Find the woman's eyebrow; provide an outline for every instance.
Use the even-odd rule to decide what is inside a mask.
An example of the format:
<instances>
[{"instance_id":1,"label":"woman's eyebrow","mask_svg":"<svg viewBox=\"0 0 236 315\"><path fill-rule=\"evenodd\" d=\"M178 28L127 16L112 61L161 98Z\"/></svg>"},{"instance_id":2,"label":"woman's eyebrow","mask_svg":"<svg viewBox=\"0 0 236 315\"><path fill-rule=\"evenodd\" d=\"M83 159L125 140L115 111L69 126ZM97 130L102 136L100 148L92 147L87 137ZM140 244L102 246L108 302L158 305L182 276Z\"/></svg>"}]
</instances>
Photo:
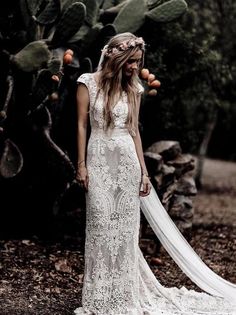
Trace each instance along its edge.
<instances>
[{"instance_id":1,"label":"woman's eyebrow","mask_svg":"<svg viewBox=\"0 0 236 315\"><path fill-rule=\"evenodd\" d=\"M129 62L134 61L141 61L141 58L132 58L128 59Z\"/></svg>"}]
</instances>

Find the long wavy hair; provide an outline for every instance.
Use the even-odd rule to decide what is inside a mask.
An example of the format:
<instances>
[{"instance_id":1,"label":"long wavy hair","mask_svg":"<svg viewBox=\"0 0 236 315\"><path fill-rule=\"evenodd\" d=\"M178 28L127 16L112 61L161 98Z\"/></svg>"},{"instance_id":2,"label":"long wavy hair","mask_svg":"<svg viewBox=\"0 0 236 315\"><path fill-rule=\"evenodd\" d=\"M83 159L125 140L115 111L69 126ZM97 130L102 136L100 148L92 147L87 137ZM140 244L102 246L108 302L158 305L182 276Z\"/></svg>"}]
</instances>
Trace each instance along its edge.
<instances>
[{"instance_id":1,"label":"long wavy hair","mask_svg":"<svg viewBox=\"0 0 236 315\"><path fill-rule=\"evenodd\" d=\"M137 114L138 100L138 92L140 89L141 82L138 75L140 70L143 66L144 62L144 44L143 39L132 34L133 33L126 32L112 37L102 51L101 61L98 70L100 73L98 85L98 94L102 92L104 100L104 107L103 111L105 123L105 131L110 127L113 128L114 126L112 110L122 95L122 92L125 91L128 99L128 114L126 124L129 131L132 135L136 135L135 124L135 119ZM140 63L138 71L134 73L130 78L123 75L123 67L132 55L140 50L142 51L142 59Z\"/></svg>"}]
</instances>

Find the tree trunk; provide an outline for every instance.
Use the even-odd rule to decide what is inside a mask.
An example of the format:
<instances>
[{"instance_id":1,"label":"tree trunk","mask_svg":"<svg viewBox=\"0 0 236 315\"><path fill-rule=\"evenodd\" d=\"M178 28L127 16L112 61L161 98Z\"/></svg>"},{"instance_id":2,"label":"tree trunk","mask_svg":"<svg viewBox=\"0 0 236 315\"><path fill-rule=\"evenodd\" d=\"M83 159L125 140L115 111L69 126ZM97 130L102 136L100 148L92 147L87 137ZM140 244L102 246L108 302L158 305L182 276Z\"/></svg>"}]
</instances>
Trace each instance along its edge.
<instances>
[{"instance_id":1,"label":"tree trunk","mask_svg":"<svg viewBox=\"0 0 236 315\"><path fill-rule=\"evenodd\" d=\"M208 147L211 137L216 125L218 117L218 112L217 108L216 108L212 118L211 121L208 122L204 136L200 146L197 161L195 178L196 186L199 189L203 188L202 187L202 177L204 161L208 150Z\"/></svg>"}]
</instances>

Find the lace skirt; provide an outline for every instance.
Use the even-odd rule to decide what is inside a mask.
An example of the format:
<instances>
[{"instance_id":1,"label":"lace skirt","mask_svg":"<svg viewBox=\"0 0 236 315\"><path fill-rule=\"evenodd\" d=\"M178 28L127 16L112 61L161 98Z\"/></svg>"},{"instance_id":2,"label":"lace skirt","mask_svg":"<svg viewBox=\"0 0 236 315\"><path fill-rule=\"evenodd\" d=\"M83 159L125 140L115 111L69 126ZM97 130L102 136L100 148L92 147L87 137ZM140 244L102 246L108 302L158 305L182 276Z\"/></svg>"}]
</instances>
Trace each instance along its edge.
<instances>
[{"instance_id":1,"label":"lace skirt","mask_svg":"<svg viewBox=\"0 0 236 315\"><path fill-rule=\"evenodd\" d=\"M114 129L111 134L106 134L100 129L94 129L91 134L88 144L87 157L87 164L89 176L89 188L86 197L86 235L84 280L82 296L82 307L77 308L74 313L78 315L92 314L99 315L201 315L205 314L212 315L236 315L236 310L224 299L184 288L165 288L158 281L145 260L138 245L139 239L140 215L140 199L139 194L141 178L141 171L133 140L126 129Z\"/></svg>"}]
</instances>

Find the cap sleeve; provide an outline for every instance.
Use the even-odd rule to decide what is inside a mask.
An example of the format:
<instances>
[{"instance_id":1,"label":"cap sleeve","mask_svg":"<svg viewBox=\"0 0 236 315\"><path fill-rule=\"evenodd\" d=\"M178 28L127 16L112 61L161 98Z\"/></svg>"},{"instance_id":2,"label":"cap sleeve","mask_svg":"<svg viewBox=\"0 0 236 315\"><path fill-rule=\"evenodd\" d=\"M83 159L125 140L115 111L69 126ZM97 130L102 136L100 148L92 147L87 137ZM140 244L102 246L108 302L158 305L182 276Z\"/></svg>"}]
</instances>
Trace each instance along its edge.
<instances>
[{"instance_id":1,"label":"cap sleeve","mask_svg":"<svg viewBox=\"0 0 236 315\"><path fill-rule=\"evenodd\" d=\"M84 73L78 77L77 82L78 84L81 83L85 84L88 89L89 89L89 84L91 80L90 79L90 75L92 74L88 73Z\"/></svg>"}]
</instances>

